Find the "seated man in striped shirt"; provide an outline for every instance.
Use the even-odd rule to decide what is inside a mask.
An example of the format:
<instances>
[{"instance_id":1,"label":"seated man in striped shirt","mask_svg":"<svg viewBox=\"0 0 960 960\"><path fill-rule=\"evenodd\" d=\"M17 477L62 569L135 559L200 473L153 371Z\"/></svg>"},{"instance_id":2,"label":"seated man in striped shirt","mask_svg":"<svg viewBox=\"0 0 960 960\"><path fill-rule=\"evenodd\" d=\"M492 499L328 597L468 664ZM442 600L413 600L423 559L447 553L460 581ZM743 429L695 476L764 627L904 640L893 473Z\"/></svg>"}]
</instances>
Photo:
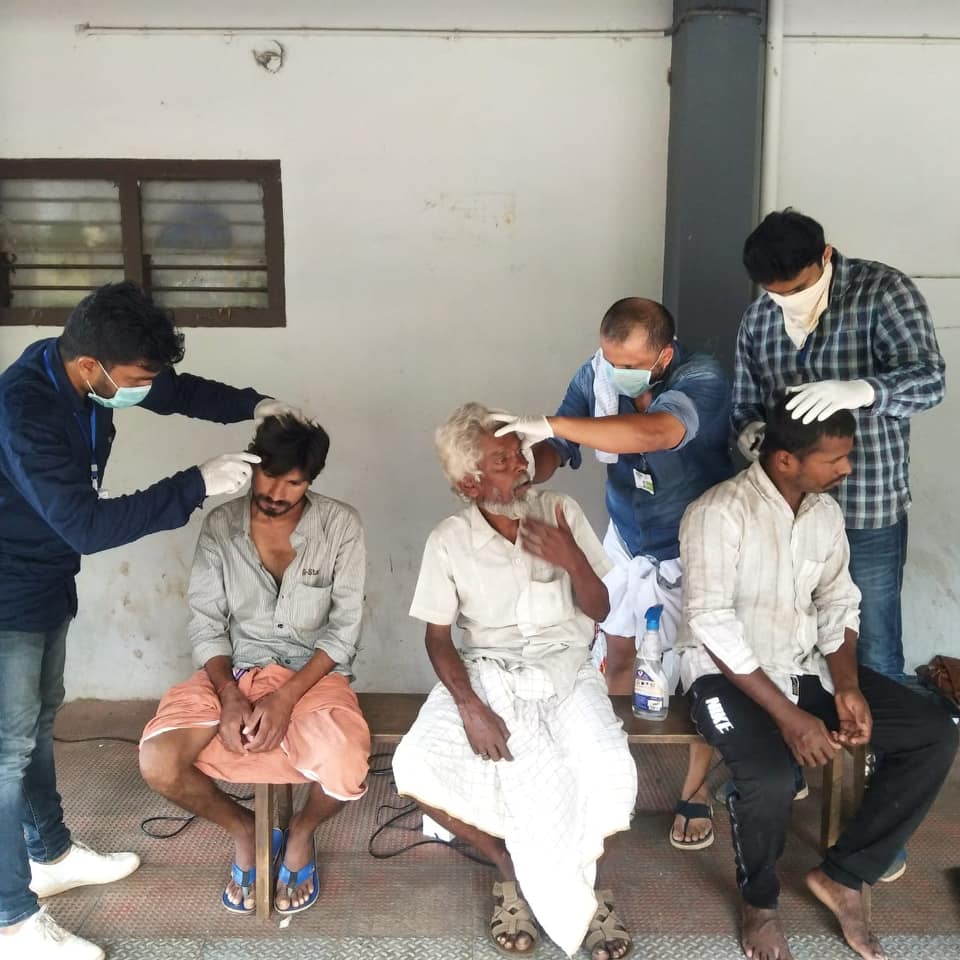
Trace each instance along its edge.
<instances>
[{"instance_id":1,"label":"seated man in striped shirt","mask_svg":"<svg viewBox=\"0 0 960 960\"><path fill-rule=\"evenodd\" d=\"M741 947L752 960L789 960L791 955L777 912L779 888L775 867L783 849L794 790L793 761L806 766L826 765L843 746L871 743L879 758L865 799L821 864L807 875L808 888L837 916L848 945L867 960L883 960L887 954L869 928L862 901L862 883L874 884L926 815L949 770L957 748L957 732L945 710L856 661L860 593L850 577L843 511L828 491L836 489L850 473L856 421L846 409L809 425L793 419L782 398L768 417L759 462L707 492L689 507L681 524L680 541L685 580L684 623L679 644L682 682L690 697L692 716L704 740L720 751L732 775L734 790L728 801L742 906Z\"/></svg>"},{"instance_id":2,"label":"seated man in striped shirt","mask_svg":"<svg viewBox=\"0 0 960 960\"><path fill-rule=\"evenodd\" d=\"M274 830L275 861L280 863L276 899L277 912L294 913L313 905L319 892L313 832L348 801L364 795L370 742L369 732L349 682L360 629L365 570L365 545L359 518L353 508L307 489L324 466L330 441L322 427L287 418L267 417L248 449L259 456L249 493L217 508L207 517L201 532L189 583L189 632L198 673L166 693L142 737L139 766L147 783L169 800L228 831L235 843L234 864L221 901L228 910L242 914L254 910L255 847L253 814L217 789L213 779L244 783L311 782L306 806L293 817L287 834Z\"/></svg>"}]
</instances>

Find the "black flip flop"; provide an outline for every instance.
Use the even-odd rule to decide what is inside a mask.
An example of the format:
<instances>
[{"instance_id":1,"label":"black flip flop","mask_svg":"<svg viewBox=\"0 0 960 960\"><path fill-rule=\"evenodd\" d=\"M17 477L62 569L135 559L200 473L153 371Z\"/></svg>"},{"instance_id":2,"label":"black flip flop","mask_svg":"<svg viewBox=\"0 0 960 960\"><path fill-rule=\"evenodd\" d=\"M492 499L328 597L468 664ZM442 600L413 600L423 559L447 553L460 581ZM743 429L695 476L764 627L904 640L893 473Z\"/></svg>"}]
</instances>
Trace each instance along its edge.
<instances>
[{"instance_id":1,"label":"black flip flop","mask_svg":"<svg viewBox=\"0 0 960 960\"><path fill-rule=\"evenodd\" d=\"M684 817L684 837L685 835L690 819L708 819L712 822L712 809L708 804L692 802L685 800L679 800L674 808L674 814ZM672 846L678 849L691 850L698 850L707 848L714 843L714 831L712 825L708 834L698 841L678 840L673 836L673 826L671 825L669 839Z\"/></svg>"}]
</instances>

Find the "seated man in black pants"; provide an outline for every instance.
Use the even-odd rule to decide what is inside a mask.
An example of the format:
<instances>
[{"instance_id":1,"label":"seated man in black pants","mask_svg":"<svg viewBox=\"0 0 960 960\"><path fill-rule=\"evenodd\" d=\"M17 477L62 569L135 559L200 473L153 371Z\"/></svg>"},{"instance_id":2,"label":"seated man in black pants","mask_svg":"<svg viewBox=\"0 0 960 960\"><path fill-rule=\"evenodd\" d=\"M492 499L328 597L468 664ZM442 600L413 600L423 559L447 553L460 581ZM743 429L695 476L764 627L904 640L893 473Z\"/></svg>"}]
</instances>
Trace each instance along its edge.
<instances>
[{"instance_id":1,"label":"seated man in black pants","mask_svg":"<svg viewBox=\"0 0 960 960\"><path fill-rule=\"evenodd\" d=\"M703 738L722 753L735 787L729 801L738 883L742 898L741 948L752 960L788 960L792 957L777 912L779 887L775 866L782 853L794 789L794 763L824 766L844 745L871 743L880 757L863 803L821 865L807 875L809 890L837 916L847 943L866 960L884 960L886 954L867 924L861 893L862 883L874 884L926 815L948 772L957 749L958 733L945 711L892 680L856 663L860 593L848 574L848 548L841 509L829 493L848 477L856 423L848 410L807 426L789 416L782 399L770 415L759 461L734 478L717 485L688 507L680 530L681 560L685 575L684 625L678 645L684 688L689 691L693 718Z\"/></svg>"}]
</instances>

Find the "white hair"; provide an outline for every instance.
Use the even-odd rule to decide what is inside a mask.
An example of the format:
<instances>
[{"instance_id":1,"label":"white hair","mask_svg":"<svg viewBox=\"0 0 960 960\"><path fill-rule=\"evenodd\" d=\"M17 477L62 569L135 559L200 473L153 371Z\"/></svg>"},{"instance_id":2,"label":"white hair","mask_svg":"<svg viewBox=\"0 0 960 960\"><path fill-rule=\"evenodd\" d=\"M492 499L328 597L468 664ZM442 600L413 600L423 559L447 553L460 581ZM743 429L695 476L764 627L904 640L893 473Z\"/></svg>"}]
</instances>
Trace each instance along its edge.
<instances>
[{"instance_id":1,"label":"white hair","mask_svg":"<svg viewBox=\"0 0 960 960\"><path fill-rule=\"evenodd\" d=\"M443 470L453 490L462 497L459 485L466 477L480 480L479 466L482 455L480 438L486 434L492 434L503 422L495 419L492 411L480 403L469 402L456 409L444 424L436 430L435 437L436 450Z\"/></svg>"}]
</instances>

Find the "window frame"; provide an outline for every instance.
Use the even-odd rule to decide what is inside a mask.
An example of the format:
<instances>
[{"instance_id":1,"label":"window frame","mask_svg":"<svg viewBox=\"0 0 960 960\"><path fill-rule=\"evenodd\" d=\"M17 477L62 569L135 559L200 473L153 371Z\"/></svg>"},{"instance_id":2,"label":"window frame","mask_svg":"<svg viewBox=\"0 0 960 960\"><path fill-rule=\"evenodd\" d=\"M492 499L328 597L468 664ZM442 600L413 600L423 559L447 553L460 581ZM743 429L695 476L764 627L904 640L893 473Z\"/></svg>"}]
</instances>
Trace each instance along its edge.
<instances>
[{"instance_id":1,"label":"window frame","mask_svg":"<svg viewBox=\"0 0 960 960\"><path fill-rule=\"evenodd\" d=\"M262 188L268 306L264 308L248 307L184 307L170 308L178 327L282 327L286 325L284 279L284 241L280 160L39 159L0 159L0 179L105 180L117 184L119 195L123 268L125 279L137 282L149 293L149 259L143 252L140 183L144 180L241 180L258 182ZM0 327L27 325L62 326L72 311L69 307L20 307L3 305L8 298L3 288L8 272L0 265Z\"/></svg>"}]
</instances>

